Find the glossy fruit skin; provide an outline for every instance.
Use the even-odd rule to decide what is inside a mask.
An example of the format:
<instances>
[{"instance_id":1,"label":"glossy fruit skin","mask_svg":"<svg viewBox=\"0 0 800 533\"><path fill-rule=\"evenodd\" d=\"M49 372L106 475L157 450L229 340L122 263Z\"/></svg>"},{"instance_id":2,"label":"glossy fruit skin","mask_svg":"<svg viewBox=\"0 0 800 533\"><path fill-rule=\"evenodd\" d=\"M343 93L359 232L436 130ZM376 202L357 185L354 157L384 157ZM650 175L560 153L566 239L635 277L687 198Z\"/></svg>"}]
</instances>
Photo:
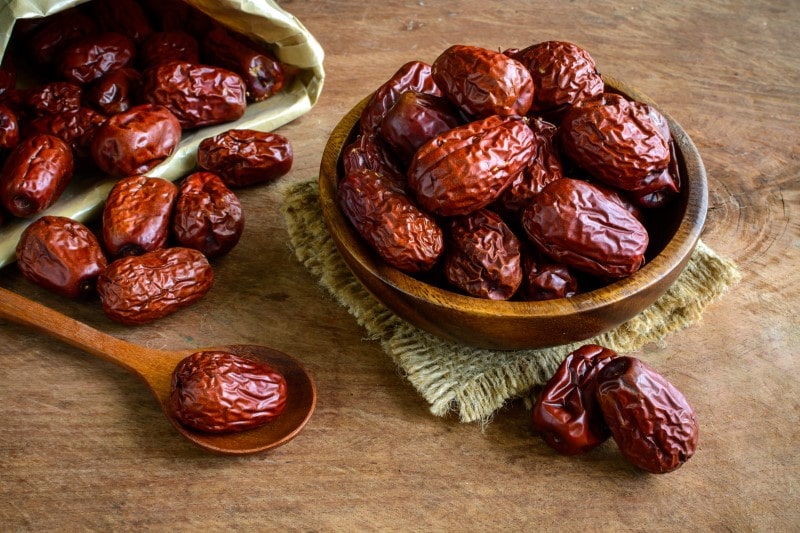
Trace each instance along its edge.
<instances>
[{"instance_id":1,"label":"glossy fruit skin","mask_svg":"<svg viewBox=\"0 0 800 533\"><path fill-rule=\"evenodd\" d=\"M217 65L235 72L241 76L247 88L247 98L251 101L258 102L266 99L277 93L283 88L286 76L282 66L275 58L246 44L221 26L217 26L205 35L202 41L204 55L211 64Z\"/></svg>"},{"instance_id":2,"label":"glossy fruit skin","mask_svg":"<svg viewBox=\"0 0 800 533\"><path fill-rule=\"evenodd\" d=\"M204 296L213 286L213 271L205 256L200 252L191 248L174 247L158 249L141 255L124 257L113 261L98 278L97 289L104 312L112 320L128 325L143 324L166 316L190 305Z\"/></svg>"},{"instance_id":3,"label":"glossy fruit skin","mask_svg":"<svg viewBox=\"0 0 800 533\"><path fill-rule=\"evenodd\" d=\"M152 33L141 45L139 55L139 61L143 69L165 62L176 60L185 61L191 63L200 63L199 43L193 36L183 31L161 31Z\"/></svg>"},{"instance_id":4,"label":"glossy fruit skin","mask_svg":"<svg viewBox=\"0 0 800 533\"><path fill-rule=\"evenodd\" d=\"M420 61L410 61L401 66L390 79L385 82L376 90L363 110L359 122L361 135L376 135L381 122L388 111L395 105L401 94L408 91L412 91L441 96L441 91L434 81L432 76L431 65Z\"/></svg>"},{"instance_id":5,"label":"glossy fruit skin","mask_svg":"<svg viewBox=\"0 0 800 533\"><path fill-rule=\"evenodd\" d=\"M17 115L14 111L7 106L0 103L0 156L17 145L20 139L20 127Z\"/></svg>"},{"instance_id":6,"label":"glossy fruit skin","mask_svg":"<svg viewBox=\"0 0 800 533\"><path fill-rule=\"evenodd\" d=\"M495 115L452 129L437 136L422 145L416 153L407 172L408 184L421 206L431 213L447 216L468 214L492 203L524 168L529 162L534 150L534 137L525 120L519 117L505 117Z\"/></svg>"},{"instance_id":7,"label":"glossy fruit skin","mask_svg":"<svg viewBox=\"0 0 800 533\"><path fill-rule=\"evenodd\" d=\"M568 266L547 260L530 251L522 250L523 280L520 290L520 295L523 299L531 301L542 301L561 298L568 298L578 294L579 288L578 279Z\"/></svg>"},{"instance_id":8,"label":"glossy fruit skin","mask_svg":"<svg viewBox=\"0 0 800 533\"><path fill-rule=\"evenodd\" d=\"M659 128L651 119L648 106L627 100L619 95L605 93L600 97L585 101L580 105L572 107L565 115L561 123L560 132L561 145L566 154L595 178L611 186L627 191L639 191L647 188L650 174L668 167L671 157L668 142Z\"/></svg>"},{"instance_id":9,"label":"glossy fruit skin","mask_svg":"<svg viewBox=\"0 0 800 533\"><path fill-rule=\"evenodd\" d=\"M595 394L597 387L597 373L618 355L612 350L595 344L587 344L568 354L545 385L534 405L532 412L532 425L550 447L564 455L578 455L589 451L607 440L610 435L610 431L606 424Z\"/></svg>"},{"instance_id":10,"label":"glossy fruit skin","mask_svg":"<svg viewBox=\"0 0 800 533\"><path fill-rule=\"evenodd\" d=\"M227 253L238 243L244 228L244 216L240 202L236 196L217 175L209 172L200 171L191 174L182 181L179 187L172 220L172 235L179 246L197 249L209 258L218 257Z\"/></svg>"},{"instance_id":11,"label":"glossy fruit skin","mask_svg":"<svg viewBox=\"0 0 800 533\"><path fill-rule=\"evenodd\" d=\"M126 67L110 71L94 82L84 91L84 102L101 113L108 116L124 112L137 105L141 86L141 73L135 69Z\"/></svg>"},{"instance_id":12,"label":"glossy fruit skin","mask_svg":"<svg viewBox=\"0 0 800 533\"><path fill-rule=\"evenodd\" d=\"M442 231L434 219L416 206L408 196L398 189L395 183L372 170L358 170L344 176L338 186L337 200L341 209L359 234L386 262L407 273L415 273L429 270L435 265L443 250L444 240Z\"/></svg>"},{"instance_id":13,"label":"glossy fruit skin","mask_svg":"<svg viewBox=\"0 0 800 533\"><path fill-rule=\"evenodd\" d=\"M82 87L75 83L63 81L53 81L27 90L25 94L25 103L27 111L34 116L44 116L77 109L81 106L83 91Z\"/></svg>"},{"instance_id":14,"label":"glossy fruit skin","mask_svg":"<svg viewBox=\"0 0 800 533\"><path fill-rule=\"evenodd\" d=\"M29 121L26 127L29 133L44 133L56 136L65 142L71 149L77 166L85 161L91 161L91 145L97 131L107 120L105 116L87 107L80 107L76 109L72 109L38 117Z\"/></svg>"},{"instance_id":15,"label":"glossy fruit skin","mask_svg":"<svg viewBox=\"0 0 800 533\"><path fill-rule=\"evenodd\" d=\"M82 13L77 9L73 8L59 12L47 17L39 28L34 30L27 43L29 52L38 64L44 66L50 66L66 46L77 38L98 33L98 28L96 22L86 15Z\"/></svg>"},{"instance_id":16,"label":"glossy fruit skin","mask_svg":"<svg viewBox=\"0 0 800 533\"><path fill-rule=\"evenodd\" d=\"M286 137L275 133L244 129L232 129L215 136L204 139L198 147L197 158L199 168L218 175L228 187L236 188L271 182L285 175L291 170L294 156L292 145Z\"/></svg>"},{"instance_id":17,"label":"glossy fruit skin","mask_svg":"<svg viewBox=\"0 0 800 533\"><path fill-rule=\"evenodd\" d=\"M16 247L17 266L25 278L46 289L69 298L87 297L94 294L97 277L107 267L107 261L99 242L92 232L81 223L62 216L42 216L25 228Z\"/></svg>"},{"instance_id":18,"label":"glossy fruit skin","mask_svg":"<svg viewBox=\"0 0 800 533\"><path fill-rule=\"evenodd\" d=\"M575 44L562 41L544 41L510 54L514 58L526 66L531 74L534 86L532 103L530 111L536 113L553 112L557 110L565 110L574 104L586 99L600 95L604 89L604 84L601 76L597 69L595 61L587 51Z\"/></svg>"},{"instance_id":19,"label":"glossy fruit skin","mask_svg":"<svg viewBox=\"0 0 800 533\"><path fill-rule=\"evenodd\" d=\"M539 250L556 261L580 271L606 278L619 278L632 274L644 264L649 238L646 228L631 214L599 189L584 181L568 178L563 178L551 183L540 192L535 201L523 210L522 222L525 233Z\"/></svg>"},{"instance_id":20,"label":"glossy fruit skin","mask_svg":"<svg viewBox=\"0 0 800 533\"><path fill-rule=\"evenodd\" d=\"M380 124L379 131L381 137L400 161L409 161L420 146L432 138L462 124L463 120L458 111L447 99L438 96L412 91L405 91L399 98L395 104L386 114Z\"/></svg>"},{"instance_id":21,"label":"glossy fruit skin","mask_svg":"<svg viewBox=\"0 0 800 533\"><path fill-rule=\"evenodd\" d=\"M211 433L227 433L247 430L266 424L280 415L284 410L288 391L286 380L280 372L263 362L220 351L196 352L178 363L172 375L169 408L176 419L184 425L196 430Z\"/></svg>"},{"instance_id":22,"label":"glossy fruit skin","mask_svg":"<svg viewBox=\"0 0 800 533\"><path fill-rule=\"evenodd\" d=\"M375 135L367 135L359 134L354 141L343 148L341 156L342 164L345 175L358 170L372 170L378 172L395 183L400 190L406 190L406 177L395 156L381 139Z\"/></svg>"},{"instance_id":23,"label":"glossy fruit skin","mask_svg":"<svg viewBox=\"0 0 800 533\"><path fill-rule=\"evenodd\" d=\"M564 177L560 156L556 148L557 126L543 120L534 118L529 121L529 127L533 133L534 143L533 155L524 170L513 179L508 187L496 201L504 212L518 214L547 184Z\"/></svg>"},{"instance_id":24,"label":"glossy fruit skin","mask_svg":"<svg viewBox=\"0 0 800 533\"><path fill-rule=\"evenodd\" d=\"M182 130L178 120L167 108L159 105L142 104L111 116L96 132L92 141L91 151L93 160L100 169L113 176L129 176L148 172L171 155L180 143Z\"/></svg>"},{"instance_id":25,"label":"glossy fruit skin","mask_svg":"<svg viewBox=\"0 0 800 533\"><path fill-rule=\"evenodd\" d=\"M108 253L111 257L138 255L165 247L169 236L172 215L178 190L175 184L160 178L138 175L120 179L111 190L104 206L102 216L102 239Z\"/></svg>"},{"instance_id":26,"label":"glossy fruit skin","mask_svg":"<svg viewBox=\"0 0 800 533\"><path fill-rule=\"evenodd\" d=\"M519 287L523 278L521 260L520 243L515 235L497 214L487 209L481 209L466 215L454 217L448 222L447 246L443 267L446 278L451 285L475 297L496 300L507 300L512 297Z\"/></svg>"},{"instance_id":27,"label":"glossy fruit skin","mask_svg":"<svg viewBox=\"0 0 800 533\"><path fill-rule=\"evenodd\" d=\"M158 64L144 71L143 76L143 97L149 103L166 107L177 117L182 129L191 129L239 120L246 110L246 85L239 75L229 70L214 66L193 64L185 61L176 60Z\"/></svg>"},{"instance_id":28,"label":"glossy fruit skin","mask_svg":"<svg viewBox=\"0 0 800 533\"><path fill-rule=\"evenodd\" d=\"M48 134L34 134L19 142L6 159L0 172L0 200L3 206L10 214L20 217L29 217L45 210L60 197L72 177L74 170L74 161L72 152L67 144L59 138Z\"/></svg>"},{"instance_id":29,"label":"glossy fruit skin","mask_svg":"<svg viewBox=\"0 0 800 533\"><path fill-rule=\"evenodd\" d=\"M122 34L110 32L87 35L70 42L64 50L60 53L57 67L58 73L65 80L81 85L87 84L102 77L106 73L116 69L126 67L132 63L136 52L136 45L131 39Z\"/></svg>"},{"instance_id":30,"label":"glossy fruit skin","mask_svg":"<svg viewBox=\"0 0 800 533\"><path fill-rule=\"evenodd\" d=\"M534 88L530 72L524 65L503 53L475 46L461 45L453 45L440 54L432 64L432 72L433 78L443 95L469 115L479 118L495 115L511 116L509 115L523 116L528 113L534 94Z\"/></svg>"},{"instance_id":31,"label":"glossy fruit skin","mask_svg":"<svg viewBox=\"0 0 800 533\"><path fill-rule=\"evenodd\" d=\"M678 389L646 363L634 357L620 357L605 366L597 375L596 397L602 411L604 419L622 453L633 465L652 473L660 474L673 471L683 465L696 451L698 440L698 426L695 412Z\"/></svg>"}]
</instances>

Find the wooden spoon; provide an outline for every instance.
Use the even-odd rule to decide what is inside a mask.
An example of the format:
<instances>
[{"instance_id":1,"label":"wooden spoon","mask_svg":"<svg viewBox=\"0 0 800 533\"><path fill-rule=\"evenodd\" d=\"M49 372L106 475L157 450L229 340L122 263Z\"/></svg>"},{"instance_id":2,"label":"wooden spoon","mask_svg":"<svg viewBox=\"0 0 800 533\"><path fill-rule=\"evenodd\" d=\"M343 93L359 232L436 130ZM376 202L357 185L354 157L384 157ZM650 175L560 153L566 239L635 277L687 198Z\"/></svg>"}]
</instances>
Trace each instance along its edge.
<instances>
[{"instance_id":1,"label":"wooden spoon","mask_svg":"<svg viewBox=\"0 0 800 533\"><path fill-rule=\"evenodd\" d=\"M235 345L174 351L156 350L132 344L110 336L62 314L0 287L0 317L19 324L31 327L89 353L122 366L143 379L158 401L164 413L179 433L200 447L222 454L243 455L268 450L286 443L300 432L312 414L316 404L316 391L315 384L300 362L286 354L266 347L254 345ZM282 373L287 380L287 402L284 412L275 419L260 427L243 432L223 434L207 434L187 428L175 419L167 407L171 384L171 375L179 361L193 353L207 350L219 350L260 359Z\"/></svg>"}]
</instances>

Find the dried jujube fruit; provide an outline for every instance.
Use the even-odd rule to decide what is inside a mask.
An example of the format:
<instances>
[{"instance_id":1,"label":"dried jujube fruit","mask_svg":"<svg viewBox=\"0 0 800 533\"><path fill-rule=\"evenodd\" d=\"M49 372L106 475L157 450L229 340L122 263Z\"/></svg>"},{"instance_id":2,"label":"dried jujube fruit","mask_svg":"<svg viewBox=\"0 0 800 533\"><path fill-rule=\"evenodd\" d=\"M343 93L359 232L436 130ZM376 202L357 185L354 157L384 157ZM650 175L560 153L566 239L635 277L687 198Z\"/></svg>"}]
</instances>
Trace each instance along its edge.
<instances>
[{"instance_id":1,"label":"dried jujube fruit","mask_svg":"<svg viewBox=\"0 0 800 533\"><path fill-rule=\"evenodd\" d=\"M532 411L532 425L550 447L564 455L575 455L587 452L605 441L610 435L610 431L605 421L596 397L597 377L598 372L618 355L613 350L594 344L587 344L568 354L548 381L537 398Z\"/></svg>"},{"instance_id":2,"label":"dried jujube fruit","mask_svg":"<svg viewBox=\"0 0 800 533\"><path fill-rule=\"evenodd\" d=\"M274 181L288 173L292 166L294 157L292 145L286 137L275 133L248 129L233 129L202 140L198 147L197 154L198 165L201 169L217 174L228 187L242 187Z\"/></svg>"},{"instance_id":3,"label":"dried jujube fruit","mask_svg":"<svg viewBox=\"0 0 800 533\"><path fill-rule=\"evenodd\" d=\"M337 202L345 215L360 235L378 254L383 260L401 270L411 273L426 271L432 268L442 253L444 242L442 230L431 216L420 209L394 182L371 170L358 170L348 174L339 182Z\"/></svg>"},{"instance_id":4,"label":"dried jujube fruit","mask_svg":"<svg viewBox=\"0 0 800 533\"><path fill-rule=\"evenodd\" d=\"M596 378L596 397L605 420L615 441L628 461L646 471L658 474L670 472L682 466L696 451L698 440L698 426L695 412L682 393L670 382L646 363L634 357L618 357L601 369Z\"/></svg>"},{"instance_id":5,"label":"dried jujube fruit","mask_svg":"<svg viewBox=\"0 0 800 533\"><path fill-rule=\"evenodd\" d=\"M205 351L195 353L180 361L172 374L169 409L180 423L196 430L211 433L224 433L248 430L266 424L277 417L284 411L288 392L286 379L280 372L266 363L246 357L221 351Z\"/></svg>"}]
</instances>

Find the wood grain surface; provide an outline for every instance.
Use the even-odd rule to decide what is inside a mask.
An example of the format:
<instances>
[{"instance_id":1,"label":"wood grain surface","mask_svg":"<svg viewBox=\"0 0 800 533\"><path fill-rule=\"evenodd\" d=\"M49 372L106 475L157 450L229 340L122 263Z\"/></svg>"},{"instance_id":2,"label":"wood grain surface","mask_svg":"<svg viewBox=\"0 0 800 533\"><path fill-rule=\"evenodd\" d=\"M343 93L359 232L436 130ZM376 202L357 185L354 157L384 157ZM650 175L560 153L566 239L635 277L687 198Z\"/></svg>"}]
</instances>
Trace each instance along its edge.
<instances>
[{"instance_id":1,"label":"wood grain surface","mask_svg":"<svg viewBox=\"0 0 800 533\"><path fill-rule=\"evenodd\" d=\"M151 325L131 329L108 321L96 302L69 302L25 282L13 265L0 271L0 284L119 338L153 348L180 349L219 344L266 344L301 359L318 384L318 408L302 434L285 446L260 455L232 458L211 455L180 439L142 383L126 371L29 330L0 320L0 530L317 530L642 530L787 531L800 529L800 381L800 321L796 307L800 297L800 98L800 15L794 0L645 2L628 0L495 2L471 0L420 0L372 2L283 0L280 4L301 20L326 50L326 85L314 110L280 130L295 146L295 168L277 184L243 190L239 195L248 219L242 242L229 256L215 262L216 286L200 303ZM655 100L683 126L700 150L710 179L709 213L703 241L740 265L744 280L705 313L703 322L638 353L682 390L697 411L701 429L699 451L681 470L663 476L643 474L627 464L611 442L580 458L557 457L530 429L523 403L509 405L485 428L434 417L380 349L332 299L321 291L290 250L280 207L282 186L316 178L326 138L343 114L409 59L431 61L450 44L461 43L497 48L520 47L547 39L571 40L588 48L603 70L631 84Z\"/></svg>"}]
</instances>

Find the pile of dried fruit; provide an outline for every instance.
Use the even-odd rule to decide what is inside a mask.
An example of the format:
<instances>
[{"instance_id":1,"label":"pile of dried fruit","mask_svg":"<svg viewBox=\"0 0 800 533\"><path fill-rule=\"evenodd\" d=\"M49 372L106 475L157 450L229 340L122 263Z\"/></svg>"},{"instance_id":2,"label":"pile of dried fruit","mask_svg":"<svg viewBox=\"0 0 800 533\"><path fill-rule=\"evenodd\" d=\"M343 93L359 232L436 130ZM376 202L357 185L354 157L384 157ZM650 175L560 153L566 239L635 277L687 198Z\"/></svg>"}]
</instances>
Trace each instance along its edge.
<instances>
[{"instance_id":1,"label":"pile of dried fruit","mask_svg":"<svg viewBox=\"0 0 800 533\"><path fill-rule=\"evenodd\" d=\"M479 298L540 300L571 296L636 272L643 265L650 240L645 211L664 208L681 190L673 141L665 118L652 106L608 92L590 54L573 43L551 41L503 52L459 44L446 49L431 65L415 60L404 65L374 93L361 114L356 138L342 150L343 175L338 185L338 204L359 234L388 263L405 272Z\"/></svg>"},{"instance_id":2,"label":"pile of dried fruit","mask_svg":"<svg viewBox=\"0 0 800 533\"><path fill-rule=\"evenodd\" d=\"M197 153L197 169L177 184L146 174L174 153L183 133L210 125L234 122L244 114L247 103L266 99L282 89L291 70L276 60L265 47L231 31L194 8L178 0L95 0L42 19L22 20L16 26L0 71L0 214L32 219L56 202L78 170L119 178L104 206L100 238L81 223L64 217L44 216L28 224L17 246L18 267L25 277L50 290L72 298L97 292L107 316L124 324L139 324L167 315L201 298L212 287L213 275L208 259L228 253L238 242L245 225L241 205L232 188L270 182L289 172L294 158L290 143L281 135L237 128L201 141ZM46 80L28 87L18 87L14 58L33 63Z\"/></svg>"}]
</instances>

